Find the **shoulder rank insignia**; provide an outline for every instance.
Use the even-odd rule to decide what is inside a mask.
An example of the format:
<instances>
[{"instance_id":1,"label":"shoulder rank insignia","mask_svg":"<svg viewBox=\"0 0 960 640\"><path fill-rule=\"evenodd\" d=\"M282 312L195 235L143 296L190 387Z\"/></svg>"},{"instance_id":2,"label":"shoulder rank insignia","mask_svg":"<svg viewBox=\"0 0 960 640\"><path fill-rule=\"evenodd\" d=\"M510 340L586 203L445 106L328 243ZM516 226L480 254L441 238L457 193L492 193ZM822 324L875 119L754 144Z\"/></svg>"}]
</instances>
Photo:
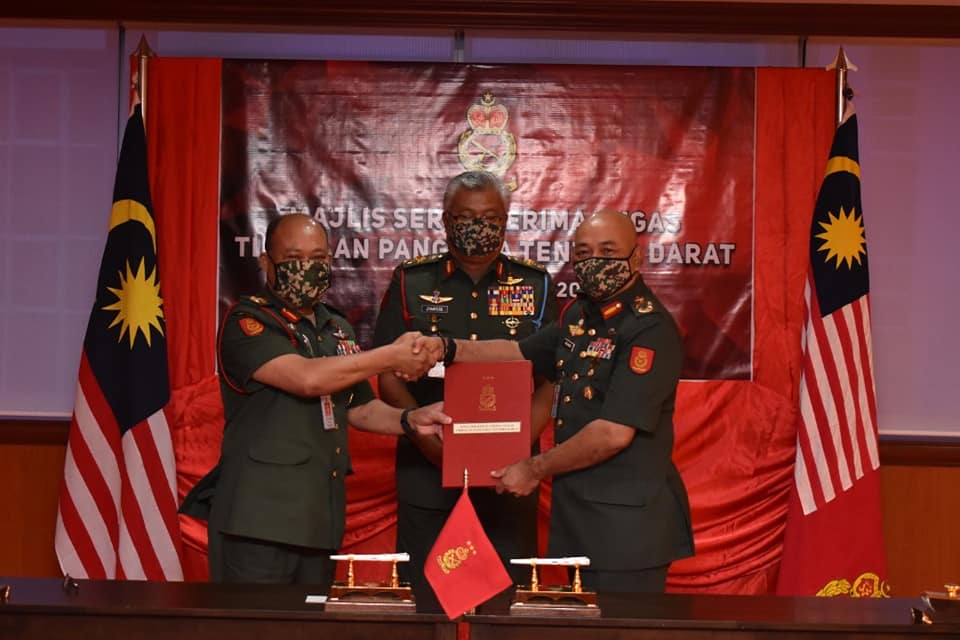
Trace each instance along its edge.
<instances>
[{"instance_id":1,"label":"shoulder rank insignia","mask_svg":"<svg viewBox=\"0 0 960 640\"><path fill-rule=\"evenodd\" d=\"M601 308L601 314L604 319L607 320L615 316L623 310L623 304L619 301L615 301Z\"/></svg>"},{"instance_id":2,"label":"shoulder rank insignia","mask_svg":"<svg viewBox=\"0 0 960 640\"><path fill-rule=\"evenodd\" d=\"M255 304L262 306L268 304L268 300L262 297L258 296L248 296L247 299Z\"/></svg>"},{"instance_id":3,"label":"shoulder rank insignia","mask_svg":"<svg viewBox=\"0 0 960 640\"><path fill-rule=\"evenodd\" d=\"M256 336L262 333L264 329L264 325L257 319L250 317L243 317L239 319L240 327L244 334L250 337Z\"/></svg>"},{"instance_id":4,"label":"shoulder rank insignia","mask_svg":"<svg viewBox=\"0 0 960 640\"><path fill-rule=\"evenodd\" d=\"M655 353L652 349L642 347L634 346L631 351L629 362L630 369L637 374L645 374L651 370Z\"/></svg>"},{"instance_id":5,"label":"shoulder rank insignia","mask_svg":"<svg viewBox=\"0 0 960 640\"><path fill-rule=\"evenodd\" d=\"M646 314L652 312L654 309L653 303L645 298L644 296L638 296L634 298L633 307L636 313L641 314Z\"/></svg>"},{"instance_id":6,"label":"shoulder rank insignia","mask_svg":"<svg viewBox=\"0 0 960 640\"><path fill-rule=\"evenodd\" d=\"M513 256L505 256L510 260L518 264L523 265L527 267L535 269L542 272L546 271L546 267L543 265L533 260L528 258L524 258Z\"/></svg>"},{"instance_id":7,"label":"shoulder rank insignia","mask_svg":"<svg viewBox=\"0 0 960 640\"><path fill-rule=\"evenodd\" d=\"M402 267L408 267L435 261L439 260L443 254L433 254L427 256L419 255L404 261L399 265Z\"/></svg>"},{"instance_id":8,"label":"shoulder rank insignia","mask_svg":"<svg viewBox=\"0 0 960 640\"><path fill-rule=\"evenodd\" d=\"M432 294L421 294L418 296L421 300L431 304L439 304L446 303L451 301L455 298L451 296L441 296L439 291L435 290Z\"/></svg>"}]
</instances>

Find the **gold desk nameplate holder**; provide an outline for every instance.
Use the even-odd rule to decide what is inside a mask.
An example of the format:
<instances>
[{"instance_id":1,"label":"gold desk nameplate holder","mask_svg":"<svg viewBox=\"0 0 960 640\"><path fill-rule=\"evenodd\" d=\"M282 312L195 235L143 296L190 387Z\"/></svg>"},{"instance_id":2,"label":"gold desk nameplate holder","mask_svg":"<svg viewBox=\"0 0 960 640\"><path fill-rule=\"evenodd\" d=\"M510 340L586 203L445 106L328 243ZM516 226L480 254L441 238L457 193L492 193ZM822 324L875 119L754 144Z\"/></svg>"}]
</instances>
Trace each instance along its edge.
<instances>
[{"instance_id":1,"label":"gold desk nameplate holder","mask_svg":"<svg viewBox=\"0 0 960 640\"><path fill-rule=\"evenodd\" d=\"M922 592L921 597L926 609L922 610L916 608L912 609L914 623L927 624L948 623L953 624L960 623L960 584L952 583L945 585L946 592L936 592L926 591Z\"/></svg>"},{"instance_id":2,"label":"gold desk nameplate holder","mask_svg":"<svg viewBox=\"0 0 960 640\"><path fill-rule=\"evenodd\" d=\"M583 591L580 574L580 566L589 566L590 560L586 557L575 557L571 558L543 558L511 559L511 564L531 566L531 579L528 587L518 586L510 610L510 615L563 616L580 616L597 617L602 614L597 602L596 592ZM540 586L537 570L537 566L561 566L574 568L573 584L556 586Z\"/></svg>"},{"instance_id":3,"label":"gold desk nameplate holder","mask_svg":"<svg viewBox=\"0 0 960 640\"><path fill-rule=\"evenodd\" d=\"M325 611L362 612L416 612L416 606L414 597L409 585L400 586L397 569L397 562L409 562L409 555L405 553L399 554L356 554L334 555L330 559L348 562L347 582L332 585L324 607ZM354 577L354 561L390 562L392 566L390 584L356 584Z\"/></svg>"}]
</instances>

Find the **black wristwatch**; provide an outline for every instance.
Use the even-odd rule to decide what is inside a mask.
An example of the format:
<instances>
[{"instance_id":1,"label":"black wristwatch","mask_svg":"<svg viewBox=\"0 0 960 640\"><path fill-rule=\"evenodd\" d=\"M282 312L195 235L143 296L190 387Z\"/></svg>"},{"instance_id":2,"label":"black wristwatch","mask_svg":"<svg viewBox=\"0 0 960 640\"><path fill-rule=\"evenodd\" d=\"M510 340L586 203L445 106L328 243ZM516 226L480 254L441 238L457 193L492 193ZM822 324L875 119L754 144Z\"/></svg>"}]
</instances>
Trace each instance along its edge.
<instances>
[{"instance_id":1,"label":"black wristwatch","mask_svg":"<svg viewBox=\"0 0 960 640\"><path fill-rule=\"evenodd\" d=\"M457 344L455 338L449 337L442 337L444 348L444 353L442 361L444 366L447 367L453 364L456 356L457 348Z\"/></svg>"},{"instance_id":2,"label":"black wristwatch","mask_svg":"<svg viewBox=\"0 0 960 640\"><path fill-rule=\"evenodd\" d=\"M411 436L416 435L416 431L410 424L408 418L409 413L414 409L410 408L407 408L402 411L399 419L400 425L403 431L406 435Z\"/></svg>"}]
</instances>

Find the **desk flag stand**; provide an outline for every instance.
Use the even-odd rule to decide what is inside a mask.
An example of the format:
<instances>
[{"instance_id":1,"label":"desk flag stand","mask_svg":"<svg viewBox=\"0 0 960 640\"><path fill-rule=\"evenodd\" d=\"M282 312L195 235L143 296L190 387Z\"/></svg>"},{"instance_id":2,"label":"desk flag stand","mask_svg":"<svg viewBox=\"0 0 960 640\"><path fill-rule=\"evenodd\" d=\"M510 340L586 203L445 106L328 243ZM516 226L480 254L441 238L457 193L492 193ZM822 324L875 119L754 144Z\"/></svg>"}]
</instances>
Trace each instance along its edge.
<instances>
[{"instance_id":1,"label":"desk flag stand","mask_svg":"<svg viewBox=\"0 0 960 640\"><path fill-rule=\"evenodd\" d=\"M580 567L590 565L590 558L583 557L549 558L528 558L510 559L511 564L520 565L528 565L532 568L529 588L518 587L510 611L511 615L549 615L597 617L602 613L597 603L596 593L582 590ZM540 586L537 570L537 566L565 566L574 568L573 582L569 585L551 586L545 588Z\"/></svg>"},{"instance_id":2,"label":"desk flag stand","mask_svg":"<svg viewBox=\"0 0 960 640\"><path fill-rule=\"evenodd\" d=\"M408 562L410 558L406 552L392 554L347 554L330 556L332 560L348 562L347 583L336 583L332 585L325 606L325 611L415 612L416 606L413 594L409 585L400 585L397 568L397 562ZM354 562L392 562L391 576L389 584L374 583L370 584L357 584L354 577Z\"/></svg>"}]
</instances>

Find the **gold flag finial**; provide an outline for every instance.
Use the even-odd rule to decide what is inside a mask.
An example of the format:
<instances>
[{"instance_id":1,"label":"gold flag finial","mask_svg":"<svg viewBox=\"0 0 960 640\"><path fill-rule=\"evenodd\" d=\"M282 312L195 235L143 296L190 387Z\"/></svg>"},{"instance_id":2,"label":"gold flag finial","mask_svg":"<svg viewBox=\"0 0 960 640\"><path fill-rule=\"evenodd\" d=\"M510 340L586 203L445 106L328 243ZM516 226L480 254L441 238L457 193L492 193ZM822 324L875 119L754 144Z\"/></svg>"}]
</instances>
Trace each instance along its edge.
<instances>
[{"instance_id":1,"label":"gold flag finial","mask_svg":"<svg viewBox=\"0 0 960 640\"><path fill-rule=\"evenodd\" d=\"M149 45L144 35L141 35L141 37L136 48L132 54L138 57L151 57L155 55L155 53Z\"/></svg>"},{"instance_id":2,"label":"gold flag finial","mask_svg":"<svg viewBox=\"0 0 960 640\"><path fill-rule=\"evenodd\" d=\"M857 71L858 67L851 62L844 49L840 47L837 55L833 62L825 68L828 70L834 69L836 72L836 98L837 102L836 109L836 125L839 126L845 119L847 103L853 99L854 94L848 83L847 77L848 71Z\"/></svg>"},{"instance_id":3,"label":"gold flag finial","mask_svg":"<svg viewBox=\"0 0 960 640\"><path fill-rule=\"evenodd\" d=\"M155 52L150 47L144 35L142 35L136 48L133 53L137 60L137 73L133 84L133 88L139 98L144 124L146 127L147 87L147 77L148 59L155 56Z\"/></svg>"}]
</instances>

